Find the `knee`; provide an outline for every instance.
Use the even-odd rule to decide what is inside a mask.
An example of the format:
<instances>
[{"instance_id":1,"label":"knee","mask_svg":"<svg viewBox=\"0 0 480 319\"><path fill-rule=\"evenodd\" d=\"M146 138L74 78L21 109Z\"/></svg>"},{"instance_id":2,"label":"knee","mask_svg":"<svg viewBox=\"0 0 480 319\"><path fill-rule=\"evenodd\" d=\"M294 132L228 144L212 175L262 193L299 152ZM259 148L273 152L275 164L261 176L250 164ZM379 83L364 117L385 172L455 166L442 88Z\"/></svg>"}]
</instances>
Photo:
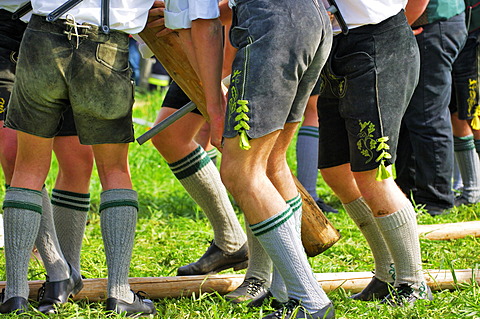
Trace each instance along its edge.
<instances>
[{"instance_id":1,"label":"knee","mask_svg":"<svg viewBox=\"0 0 480 319\"><path fill-rule=\"evenodd\" d=\"M229 192L234 193L235 189L235 177L238 173L235 169L234 165L231 164L226 158L222 158L220 169L220 174L222 182L225 186Z\"/></svg>"}]
</instances>

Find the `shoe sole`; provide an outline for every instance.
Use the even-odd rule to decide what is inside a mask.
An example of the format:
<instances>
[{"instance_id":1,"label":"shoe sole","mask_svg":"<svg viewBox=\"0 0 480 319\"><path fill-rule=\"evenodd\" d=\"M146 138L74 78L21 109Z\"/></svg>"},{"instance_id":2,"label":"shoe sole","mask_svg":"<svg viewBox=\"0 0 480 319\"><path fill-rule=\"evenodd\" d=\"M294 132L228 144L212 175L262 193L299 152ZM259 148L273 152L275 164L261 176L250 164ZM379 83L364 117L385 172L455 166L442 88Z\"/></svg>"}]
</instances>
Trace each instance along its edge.
<instances>
[{"instance_id":1,"label":"shoe sole","mask_svg":"<svg viewBox=\"0 0 480 319\"><path fill-rule=\"evenodd\" d=\"M233 268L234 271L238 271L244 269L246 269L248 266L248 260L238 263L230 264L222 266L205 274L215 274L224 270L231 268ZM197 275L204 275L202 274L194 274Z\"/></svg>"}]
</instances>

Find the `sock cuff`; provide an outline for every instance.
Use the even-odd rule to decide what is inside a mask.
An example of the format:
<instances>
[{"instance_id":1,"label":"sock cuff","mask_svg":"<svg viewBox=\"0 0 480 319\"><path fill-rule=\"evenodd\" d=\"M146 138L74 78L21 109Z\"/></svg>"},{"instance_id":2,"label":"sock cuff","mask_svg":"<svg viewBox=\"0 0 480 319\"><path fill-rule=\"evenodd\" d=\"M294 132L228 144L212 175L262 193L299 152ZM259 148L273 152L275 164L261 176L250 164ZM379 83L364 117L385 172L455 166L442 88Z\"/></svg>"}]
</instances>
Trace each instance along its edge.
<instances>
[{"instance_id":1,"label":"sock cuff","mask_svg":"<svg viewBox=\"0 0 480 319\"><path fill-rule=\"evenodd\" d=\"M79 193L73 192L57 189L52 189L51 202L54 205L74 210L88 212L90 208L90 193Z\"/></svg>"},{"instance_id":2,"label":"sock cuff","mask_svg":"<svg viewBox=\"0 0 480 319\"><path fill-rule=\"evenodd\" d=\"M211 159L213 159L217 158L217 150L218 149L214 148L208 151L206 151L206 152L210 158Z\"/></svg>"},{"instance_id":3,"label":"sock cuff","mask_svg":"<svg viewBox=\"0 0 480 319\"><path fill-rule=\"evenodd\" d=\"M319 138L319 128L314 126L301 126L298 132L298 136L306 136L310 137Z\"/></svg>"},{"instance_id":4,"label":"sock cuff","mask_svg":"<svg viewBox=\"0 0 480 319\"><path fill-rule=\"evenodd\" d=\"M410 204L394 213L387 216L381 217L376 217L377 224L381 231L387 231L395 229L400 227L414 219L416 224L416 214L412 206Z\"/></svg>"},{"instance_id":5,"label":"sock cuff","mask_svg":"<svg viewBox=\"0 0 480 319\"><path fill-rule=\"evenodd\" d=\"M480 140L474 140L475 150L476 148L477 153L480 153Z\"/></svg>"},{"instance_id":6,"label":"sock cuff","mask_svg":"<svg viewBox=\"0 0 480 319\"><path fill-rule=\"evenodd\" d=\"M100 207L99 211L101 212L105 209L113 207L130 206L135 207L138 211L138 196L137 192L131 189L110 189L101 193L101 200Z\"/></svg>"},{"instance_id":7,"label":"sock cuff","mask_svg":"<svg viewBox=\"0 0 480 319\"><path fill-rule=\"evenodd\" d=\"M207 151L206 153L200 145L194 151L182 159L176 162L168 164L170 168L174 174L178 179L183 179L188 177L198 172L211 161L210 157L208 156Z\"/></svg>"},{"instance_id":8,"label":"sock cuff","mask_svg":"<svg viewBox=\"0 0 480 319\"><path fill-rule=\"evenodd\" d=\"M277 228L283 224L291 218L295 214L290 206L287 209L263 221L249 226L253 234L257 236L264 234L273 230Z\"/></svg>"},{"instance_id":9,"label":"sock cuff","mask_svg":"<svg viewBox=\"0 0 480 319\"><path fill-rule=\"evenodd\" d=\"M467 135L469 136L462 137L458 137L454 136L453 138L454 144L454 150L455 152L472 150L476 148L473 135Z\"/></svg>"},{"instance_id":10,"label":"sock cuff","mask_svg":"<svg viewBox=\"0 0 480 319\"><path fill-rule=\"evenodd\" d=\"M291 207L294 212L301 208L302 204L302 199L300 193L298 193L295 197L291 199L286 201L287 204Z\"/></svg>"},{"instance_id":11,"label":"sock cuff","mask_svg":"<svg viewBox=\"0 0 480 319\"><path fill-rule=\"evenodd\" d=\"M8 208L13 208L29 210L37 213L42 214L42 206L43 196L41 191L24 188L13 187L9 187L6 191L4 200L3 205L3 209Z\"/></svg>"},{"instance_id":12,"label":"sock cuff","mask_svg":"<svg viewBox=\"0 0 480 319\"><path fill-rule=\"evenodd\" d=\"M373 217L373 214L370 208L365 201L363 197L359 197L359 198L351 202L342 205L344 206L346 211L350 217L354 220L364 220L366 216L371 217L369 216Z\"/></svg>"}]
</instances>

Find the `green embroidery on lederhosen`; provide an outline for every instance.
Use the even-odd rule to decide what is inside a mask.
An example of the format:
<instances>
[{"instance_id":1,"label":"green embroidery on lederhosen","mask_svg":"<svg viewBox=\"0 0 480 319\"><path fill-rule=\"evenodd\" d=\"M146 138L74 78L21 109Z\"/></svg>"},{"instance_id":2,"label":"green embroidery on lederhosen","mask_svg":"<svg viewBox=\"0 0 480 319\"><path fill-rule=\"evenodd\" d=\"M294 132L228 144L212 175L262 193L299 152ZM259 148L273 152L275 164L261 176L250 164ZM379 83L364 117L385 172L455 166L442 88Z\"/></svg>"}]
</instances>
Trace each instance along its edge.
<instances>
[{"instance_id":1,"label":"green embroidery on lederhosen","mask_svg":"<svg viewBox=\"0 0 480 319\"><path fill-rule=\"evenodd\" d=\"M322 71L320 77L321 81L320 88L320 93L324 92L328 84L330 86L330 90L333 95L338 98L343 98L345 95L347 90L346 77L339 77L333 74L330 70L328 66L325 66L324 71Z\"/></svg>"},{"instance_id":2,"label":"green embroidery on lederhosen","mask_svg":"<svg viewBox=\"0 0 480 319\"><path fill-rule=\"evenodd\" d=\"M231 122L231 117L236 114L234 121L239 123L233 128L239 133L239 145L241 149L245 150L249 150L251 146L248 138L247 131L250 130L250 126L247 121L251 120L247 114L250 111L248 105L248 100L243 99L239 96L236 85L239 83L239 77L243 75L243 81L241 82L244 87L242 88L242 92L245 92L245 82L246 74L239 70L234 70L231 77L230 96L231 96L228 102L228 122ZM249 49L248 44L245 50L245 60L243 69L246 73L249 57ZM253 43L250 37L248 40L249 44Z\"/></svg>"},{"instance_id":3,"label":"green embroidery on lederhosen","mask_svg":"<svg viewBox=\"0 0 480 319\"><path fill-rule=\"evenodd\" d=\"M4 113L5 109L5 100L4 98L0 98L0 114L3 113Z\"/></svg>"},{"instance_id":4,"label":"green embroidery on lederhosen","mask_svg":"<svg viewBox=\"0 0 480 319\"><path fill-rule=\"evenodd\" d=\"M367 157L365 164L371 162L374 158L374 151L380 152L380 154L375 160L375 162L379 162L380 164L377 171L376 180L380 181L387 178L391 177L392 173L388 171L385 165L385 160L392 157L388 151L390 148L387 143L389 139L388 136L381 137L375 140L373 133L376 129L374 124L370 121L363 122L359 120L360 132L356 135L360 138L357 142L357 147L360 152L363 156Z\"/></svg>"},{"instance_id":5,"label":"green embroidery on lederhosen","mask_svg":"<svg viewBox=\"0 0 480 319\"><path fill-rule=\"evenodd\" d=\"M471 116L473 117L471 123L472 128L476 130L480 130L480 118L479 120L480 112L478 103L478 83L476 79L469 79L469 97L467 100L468 110L467 115Z\"/></svg>"}]
</instances>

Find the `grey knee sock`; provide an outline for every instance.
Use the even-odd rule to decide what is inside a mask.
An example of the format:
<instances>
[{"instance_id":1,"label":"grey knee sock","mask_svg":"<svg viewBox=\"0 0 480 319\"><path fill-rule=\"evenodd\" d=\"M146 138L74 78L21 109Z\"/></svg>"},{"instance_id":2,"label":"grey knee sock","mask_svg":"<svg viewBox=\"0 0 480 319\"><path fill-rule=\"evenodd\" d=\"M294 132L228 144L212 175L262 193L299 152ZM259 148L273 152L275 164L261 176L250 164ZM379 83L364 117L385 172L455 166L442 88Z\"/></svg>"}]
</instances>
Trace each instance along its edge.
<instances>
[{"instance_id":1,"label":"grey knee sock","mask_svg":"<svg viewBox=\"0 0 480 319\"><path fill-rule=\"evenodd\" d=\"M80 255L90 203L90 194L84 194L66 191L53 188L51 201L53 206L53 213L56 231L60 246L67 262L80 273Z\"/></svg>"},{"instance_id":2,"label":"grey knee sock","mask_svg":"<svg viewBox=\"0 0 480 319\"><path fill-rule=\"evenodd\" d=\"M101 193L101 201L100 208L102 236L104 243L108 272L108 297L120 299L130 303L133 302L133 295L130 290L128 279L136 226L138 206L137 194L134 190L128 189L111 189Z\"/></svg>"},{"instance_id":3,"label":"grey knee sock","mask_svg":"<svg viewBox=\"0 0 480 319\"><path fill-rule=\"evenodd\" d=\"M190 195L205 213L211 224L214 232L214 239L215 243L219 248L228 253L235 252L244 245L247 239L242 227L239 222L232 205L228 197L226 189L221 180L219 172L206 153L200 146L197 149L179 161L169 164L172 171Z\"/></svg>"},{"instance_id":4,"label":"grey knee sock","mask_svg":"<svg viewBox=\"0 0 480 319\"><path fill-rule=\"evenodd\" d=\"M70 278L70 270L59 243L53 219L53 213L49 194L45 187L42 190L42 206L43 210L37 238L35 244L42 259L50 281L54 282L64 280Z\"/></svg>"},{"instance_id":5,"label":"grey knee sock","mask_svg":"<svg viewBox=\"0 0 480 319\"><path fill-rule=\"evenodd\" d=\"M375 267L375 275L379 280L390 283L395 280L395 271L392 257L384 238L378 227L372 212L371 210L362 197L361 197L351 202L343 205L346 211L355 223L365 237L374 257Z\"/></svg>"},{"instance_id":6,"label":"grey knee sock","mask_svg":"<svg viewBox=\"0 0 480 319\"><path fill-rule=\"evenodd\" d=\"M392 255L395 265L396 278L395 279L395 287L404 284L411 285L414 290L418 298L426 298L427 287L422 268L422 263L420 247L417 227L416 214L412 205L410 203L402 209L392 214L382 217L376 217L375 219Z\"/></svg>"},{"instance_id":7,"label":"grey knee sock","mask_svg":"<svg viewBox=\"0 0 480 319\"><path fill-rule=\"evenodd\" d=\"M475 150L475 145L473 135L463 137L454 137L454 145L455 157L462 177L463 187L462 196L470 203L475 203L480 201L480 160L478 155Z\"/></svg>"},{"instance_id":8,"label":"grey knee sock","mask_svg":"<svg viewBox=\"0 0 480 319\"><path fill-rule=\"evenodd\" d=\"M4 211L5 254L6 264L6 279L7 281L4 300L8 300L12 297L19 296L27 299L29 294L29 288L27 278L30 255L33 248L40 224L42 209L42 193L38 191L21 188L10 187L6 191L3 207Z\"/></svg>"},{"instance_id":9,"label":"grey knee sock","mask_svg":"<svg viewBox=\"0 0 480 319\"><path fill-rule=\"evenodd\" d=\"M315 312L323 308L331 302L315 278L309 263L302 244L297 232L291 207L289 207L284 211L279 213L259 223L250 226L252 231L269 255L284 281L287 288L289 298L300 300L305 309L310 312Z\"/></svg>"},{"instance_id":10,"label":"grey knee sock","mask_svg":"<svg viewBox=\"0 0 480 319\"><path fill-rule=\"evenodd\" d=\"M319 136L318 127L310 126L303 126L299 129L296 146L297 170L297 177L300 182L316 202L319 199L316 191L316 187L318 175L318 140Z\"/></svg>"},{"instance_id":11,"label":"grey knee sock","mask_svg":"<svg viewBox=\"0 0 480 319\"><path fill-rule=\"evenodd\" d=\"M280 274L280 273L276 267L274 267L272 279L271 289L270 290L274 298L280 302L284 302L288 301L288 295L286 286ZM301 230L302 208L302 199L300 193L295 197L287 201L287 205L288 203L292 209L294 215L294 219L296 232L301 241Z\"/></svg>"},{"instance_id":12,"label":"grey knee sock","mask_svg":"<svg viewBox=\"0 0 480 319\"><path fill-rule=\"evenodd\" d=\"M476 140L476 138L474 141L475 149L478 155L479 153L480 155L480 140Z\"/></svg>"},{"instance_id":13,"label":"grey knee sock","mask_svg":"<svg viewBox=\"0 0 480 319\"><path fill-rule=\"evenodd\" d=\"M208 151L207 152L208 155L214 164L215 166L217 162L217 150L218 149L214 148Z\"/></svg>"},{"instance_id":14,"label":"grey knee sock","mask_svg":"<svg viewBox=\"0 0 480 319\"><path fill-rule=\"evenodd\" d=\"M267 286L270 286L272 268L273 264L270 258L261 245L256 237L252 233L250 229L247 221L245 219L246 225L246 230L248 246L248 252L249 256L248 267L246 273L245 278L249 278L254 277L265 281Z\"/></svg>"}]
</instances>

